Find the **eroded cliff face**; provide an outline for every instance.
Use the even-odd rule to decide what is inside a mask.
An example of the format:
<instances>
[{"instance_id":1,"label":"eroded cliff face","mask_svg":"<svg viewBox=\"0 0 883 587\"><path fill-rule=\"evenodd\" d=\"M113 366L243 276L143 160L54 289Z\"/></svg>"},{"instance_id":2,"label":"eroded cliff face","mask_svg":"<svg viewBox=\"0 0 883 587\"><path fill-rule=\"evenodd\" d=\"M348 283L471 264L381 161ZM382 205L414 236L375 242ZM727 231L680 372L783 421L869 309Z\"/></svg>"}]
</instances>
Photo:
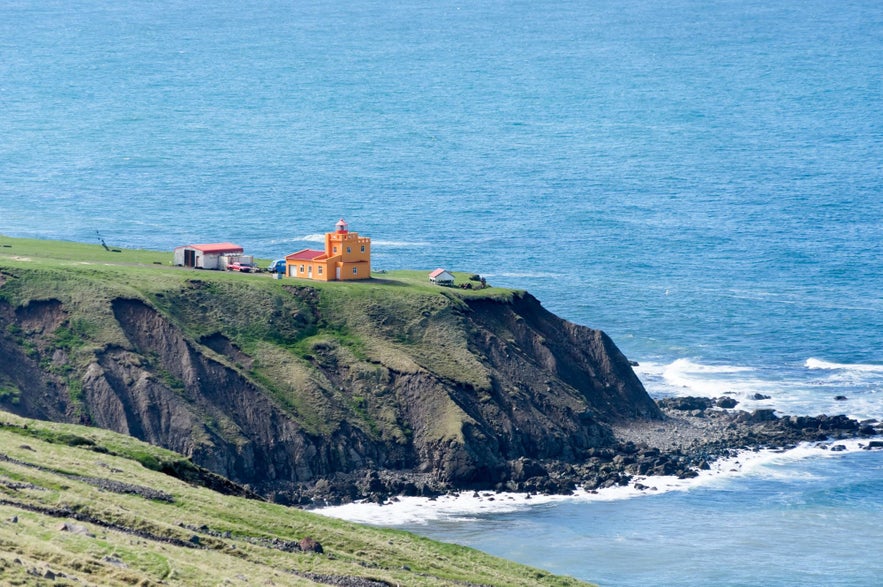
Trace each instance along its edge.
<instances>
[{"instance_id":1,"label":"eroded cliff face","mask_svg":"<svg viewBox=\"0 0 883 587\"><path fill-rule=\"evenodd\" d=\"M16 307L0 302L0 407L25 416L89 424L125 433L190 456L195 463L267 494L294 497L300 489L341 479L361 480L366 492L379 483L392 490L415 491L414 478L452 486L490 487L510 479L543 474L545 462L577 463L592 450L614 444L608 423L635 418L662 418L624 357L604 333L566 322L546 311L533 296L524 293L506 301L479 298L460 301L440 294L409 322L399 310L375 304L355 317L331 317L319 294L310 287L286 288L272 315L252 319L275 321L273 337L253 342L247 352L238 343L252 323L239 323L197 336L192 333L200 312L208 312L213 298L194 282L193 291L170 292L156 298L113 297L108 310L126 343L91 341L88 352L69 348L70 311L57 299L34 300ZM372 471L389 472L381 483Z\"/></svg>"}]
</instances>

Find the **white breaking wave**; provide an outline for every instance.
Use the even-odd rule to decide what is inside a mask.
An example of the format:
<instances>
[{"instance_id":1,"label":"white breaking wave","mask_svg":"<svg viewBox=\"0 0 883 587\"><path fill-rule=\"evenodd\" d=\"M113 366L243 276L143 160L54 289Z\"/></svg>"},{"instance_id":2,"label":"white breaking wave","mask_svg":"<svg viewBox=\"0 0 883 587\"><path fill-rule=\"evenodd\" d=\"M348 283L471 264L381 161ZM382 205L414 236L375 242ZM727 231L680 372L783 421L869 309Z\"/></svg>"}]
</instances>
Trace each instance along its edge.
<instances>
[{"instance_id":1,"label":"white breaking wave","mask_svg":"<svg viewBox=\"0 0 883 587\"><path fill-rule=\"evenodd\" d=\"M628 486L613 487L593 492L578 490L572 495L529 495L519 493L463 492L457 495L445 495L437 498L403 497L381 504L370 502L359 502L316 509L316 513L353 522L391 527L428 524L442 520L462 522L479 522L482 516L522 511L545 504L568 502L580 503L616 501L676 491L686 491L705 486L711 487L724 486L732 479L749 476L770 478L793 477L793 470L783 474L777 467L809 458L832 458L852 452L862 451L868 440L846 440L823 443L804 443L788 451L765 450L741 452L735 456L711 463L710 470L699 471L697 477L690 479L679 479L674 476L635 476ZM829 450L834 445L842 445L843 449L838 451Z\"/></svg>"},{"instance_id":2,"label":"white breaking wave","mask_svg":"<svg viewBox=\"0 0 883 587\"><path fill-rule=\"evenodd\" d=\"M670 363L642 362L634 369L650 395L655 398L688 396L715 397L728 396L738 400L737 409L750 411L758 408L774 409L781 415L793 415L844 414L856 419L883 418L883 404L880 399L883 392L883 366L828 363L817 359L809 359L802 369L795 365L774 369L764 369L735 365L705 365L683 357Z\"/></svg>"},{"instance_id":3,"label":"white breaking wave","mask_svg":"<svg viewBox=\"0 0 883 587\"><path fill-rule=\"evenodd\" d=\"M666 373L717 373L721 374L754 371L751 367L728 365L706 365L694 362L686 358L682 358L674 361L666 367Z\"/></svg>"},{"instance_id":4,"label":"white breaking wave","mask_svg":"<svg viewBox=\"0 0 883 587\"><path fill-rule=\"evenodd\" d=\"M373 247L379 246L384 247L393 247L391 248L401 247L405 248L408 247L413 248L426 247L430 246L430 243L419 241L406 241L384 240L376 240L372 239L371 243Z\"/></svg>"},{"instance_id":5,"label":"white breaking wave","mask_svg":"<svg viewBox=\"0 0 883 587\"><path fill-rule=\"evenodd\" d=\"M293 243L301 242L305 239L294 237L290 237L288 238L280 238L268 239L262 242L268 245L280 245L285 244L285 245Z\"/></svg>"},{"instance_id":6,"label":"white breaking wave","mask_svg":"<svg viewBox=\"0 0 883 587\"><path fill-rule=\"evenodd\" d=\"M502 272L500 273L488 273L483 275L488 278L493 278L497 277L506 278L527 279L536 278L553 278L562 277L564 274L545 272Z\"/></svg>"},{"instance_id":7,"label":"white breaking wave","mask_svg":"<svg viewBox=\"0 0 883 587\"><path fill-rule=\"evenodd\" d=\"M634 370L650 384L660 382L664 384L659 391L666 395L697 395L715 397L725 394L736 395L752 395L764 387L764 382L750 375L755 370L750 367L731 365L704 365L682 357L669 364L643 363Z\"/></svg>"},{"instance_id":8,"label":"white breaking wave","mask_svg":"<svg viewBox=\"0 0 883 587\"><path fill-rule=\"evenodd\" d=\"M430 246L430 243L423 241L405 241L393 240L373 239L372 237L371 243L372 247L383 247L400 248L409 247L413 248L426 247ZM290 242L324 242L325 238L325 234L309 234L291 240Z\"/></svg>"},{"instance_id":9,"label":"white breaking wave","mask_svg":"<svg viewBox=\"0 0 883 587\"><path fill-rule=\"evenodd\" d=\"M835 363L813 358L808 358L805 362L804 366L809 369L820 370L843 370L878 373L883 373L883 365L867 364L855 364Z\"/></svg>"}]
</instances>

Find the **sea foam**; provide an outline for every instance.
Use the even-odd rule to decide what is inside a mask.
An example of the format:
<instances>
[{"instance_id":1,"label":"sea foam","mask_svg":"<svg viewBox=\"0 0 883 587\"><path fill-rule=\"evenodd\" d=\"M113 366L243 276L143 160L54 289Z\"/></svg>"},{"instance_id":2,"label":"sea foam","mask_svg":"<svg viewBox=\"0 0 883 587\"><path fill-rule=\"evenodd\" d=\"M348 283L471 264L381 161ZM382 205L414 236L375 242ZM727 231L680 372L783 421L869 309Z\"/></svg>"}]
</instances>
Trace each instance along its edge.
<instances>
[{"instance_id":1,"label":"sea foam","mask_svg":"<svg viewBox=\"0 0 883 587\"><path fill-rule=\"evenodd\" d=\"M781 466L811 458L836 458L848 453L864 450L869 441L853 439L841 441L820 443L803 443L789 450L772 450L742 451L734 456L712 462L708 470L698 471L698 476L691 479L680 479L674 476L635 476L628 485L589 491L580 489L570 495L532 495L517 493L481 491L467 491L435 498L413 497L400 497L382 504L371 502L357 502L314 510L323 515L355 522L388 527L421 525L444 521L471 523L479 521L486 516L525 511L545 505L565 502L582 503L617 501L676 491L689 491L704 487L724 487L734 479L751 476L767 478L777 478L787 473L781 472Z\"/></svg>"},{"instance_id":2,"label":"sea foam","mask_svg":"<svg viewBox=\"0 0 883 587\"><path fill-rule=\"evenodd\" d=\"M412 248L429 247L430 243L423 241L393 240L385 239L376 239L372 238L371 243L373 247ZM313 233L302 236L291 240L291 242L317 242L322 243L325 239L325 234ZM369 237L371 235L362 235Z\"/></svg>"},{"instance_id":3,"label":"sea foam","mask_svg":"<svg viewBox=\"0 0 883 587\"><path fill-rule=\"evenodd\" d=\"M774 409L781 415L796 415L843 414L858 419L883 418L883 406L878 399L883 391L883 367L876 365L831 363L812 358L788 368L767 369L725 364L704 364L693 359L681 358L669 363L642 362L634 369L650 395L655 398L691 396L710 397L731 397L739 402L737 410Z\"/></svg>"},{"instance_id":4,"label":"sea foam","mask_svg":"<svg viewBox=\"0 0 883 587\"><path fill-rule=\"evenodd\" d=\"M830 362L811 357L806 360L804 365L807 369L820 370L840 370L875 373L883 373L883 365L871 364L856 364L838 363Z\"/></svg>"}]
</instances>

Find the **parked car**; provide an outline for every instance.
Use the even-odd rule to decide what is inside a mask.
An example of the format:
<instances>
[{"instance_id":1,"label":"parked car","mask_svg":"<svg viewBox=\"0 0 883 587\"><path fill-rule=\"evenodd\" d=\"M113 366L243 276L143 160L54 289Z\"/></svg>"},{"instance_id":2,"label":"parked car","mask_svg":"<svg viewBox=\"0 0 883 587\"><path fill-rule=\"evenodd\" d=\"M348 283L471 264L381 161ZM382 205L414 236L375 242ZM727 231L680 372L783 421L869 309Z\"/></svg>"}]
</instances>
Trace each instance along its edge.
<instances>
[{"instance_id":1,"label":"parked car","mask_svg":"<svg viewBox=\"0 0 883 587\"><path fill-rule=\"evenodd\" d=\"M267 272L275 273L284 274L286 270L286 263L285 259L280 259L272 262L267 268Z\"/></svg>"},{"instance_id":2,"label":"parked car","mask_svg":"<svg viewBox=\"0 0 883 587\"><path fill-rule=\"evenodd\" d=\"M254 269L254 264L239 262L235 262L227 266L227 271L252 272Z\"/></svg>"}]
</instances>

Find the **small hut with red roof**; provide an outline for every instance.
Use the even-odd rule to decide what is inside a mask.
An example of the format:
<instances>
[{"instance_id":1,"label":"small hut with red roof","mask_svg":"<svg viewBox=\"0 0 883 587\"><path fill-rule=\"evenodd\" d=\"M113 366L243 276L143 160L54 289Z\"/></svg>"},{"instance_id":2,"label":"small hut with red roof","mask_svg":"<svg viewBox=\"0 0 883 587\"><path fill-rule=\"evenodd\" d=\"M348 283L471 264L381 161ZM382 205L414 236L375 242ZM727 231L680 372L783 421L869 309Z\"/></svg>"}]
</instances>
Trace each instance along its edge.
<instances>
[{"instance_id":1,"label":"small hut with red roof","mask_svg":"<svg viewBox=\"0 0 883 587\"><path fill-rule=\"evenodd\" d=\"M221 257L225 255L241 255L244 251L243 247L234 243L226 242L221 243L194 244L177 247L174 251L174 265L204 269L217 269L221 268Z\"/></svg>"}]
</instances>

